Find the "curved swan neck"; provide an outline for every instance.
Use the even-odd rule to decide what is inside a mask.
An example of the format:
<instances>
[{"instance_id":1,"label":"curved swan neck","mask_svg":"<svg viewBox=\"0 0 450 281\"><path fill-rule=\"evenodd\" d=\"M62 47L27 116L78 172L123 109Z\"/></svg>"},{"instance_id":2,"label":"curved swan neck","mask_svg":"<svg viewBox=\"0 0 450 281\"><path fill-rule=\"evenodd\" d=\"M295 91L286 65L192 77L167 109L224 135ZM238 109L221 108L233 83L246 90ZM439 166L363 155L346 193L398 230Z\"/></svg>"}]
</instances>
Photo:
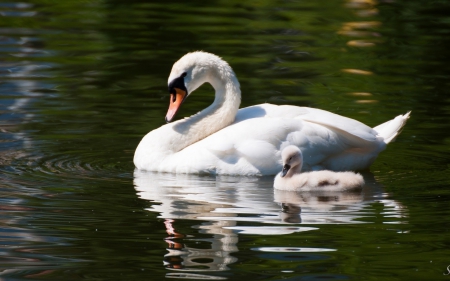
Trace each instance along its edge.
<instances>
[{"instance_id":1,"label":"curved swan neck","mask_svg":"<svg viewBox=\"0 0 450 281\"><path fill-rule=\"evenodd\" d=\"M178 141L172 143L171 151L177 152L194 143L212 134L233 123L241 101L241 94L239 82L230 66L225 62L217 57L217 61L215 61L208 74L205 82L209 82L215 90L215 97L214 101L210 106L196 114L187 118L178 121L173 124L173 128L179 135Z\"/></svg>"}]
</instances>

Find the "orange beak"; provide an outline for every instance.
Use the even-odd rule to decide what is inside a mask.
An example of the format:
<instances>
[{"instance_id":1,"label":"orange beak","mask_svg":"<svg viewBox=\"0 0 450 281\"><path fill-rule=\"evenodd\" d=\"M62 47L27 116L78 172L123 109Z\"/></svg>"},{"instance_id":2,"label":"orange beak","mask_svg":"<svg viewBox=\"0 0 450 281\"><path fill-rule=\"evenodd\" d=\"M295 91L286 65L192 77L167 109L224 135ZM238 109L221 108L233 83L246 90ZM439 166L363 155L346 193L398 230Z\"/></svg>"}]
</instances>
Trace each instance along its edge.
<instances>
[{"instance_id":1,"label":"orange beak","mask_svg":"<svg viewBox=\"0 0 450 281\"><path fill-rule=\"evenodd\" d=\"M166 122L171 122L181 105L185 98L186 98L187 92L178 88L174 88L176 92L175 94L173 93L170 94L170 101L168 111L165 118Z\"/></svg>"}]
</instances>

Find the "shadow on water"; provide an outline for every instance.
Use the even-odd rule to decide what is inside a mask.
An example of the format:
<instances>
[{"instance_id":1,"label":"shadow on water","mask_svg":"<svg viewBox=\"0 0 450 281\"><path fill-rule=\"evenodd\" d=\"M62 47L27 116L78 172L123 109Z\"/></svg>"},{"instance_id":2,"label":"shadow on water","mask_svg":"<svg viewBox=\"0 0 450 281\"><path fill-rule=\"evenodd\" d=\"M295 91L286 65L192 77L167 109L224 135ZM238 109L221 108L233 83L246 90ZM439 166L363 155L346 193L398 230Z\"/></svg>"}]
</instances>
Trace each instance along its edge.
<instances>
[{"instance_id":1,"label":"shadow on water","mask_svg":"<svg viewBox=\"0 0 450 281\"><path fill-rule=\"evenodd\" d=\"M204 176L164 174L135 171L134 178L135 188L140 199L149 200L152 204L148 211L157 213L159 218L163 219L166 233L167 253L162 257L165 267L182 273L168 273L166 277L213 279L220 276L203 276L198 273L230 270L229 266L239 261L234 254L240 251L238 245L246 235L259 235L263 236L282 235L319 230L320 226L332 224L352 224L371 223L371 218L377 214L371 209L374 203L382 205L383 214L389 217L389 223L396 224L407 223L408 211L401 203L391 199L387 199L388 195L370 173L365 175L366 184L360 192L292 192L273 190L273 177L256 178L221 176ZM301 243L292 245L291 241L287 240L276 247L265 247L263 243L251 249L271 258L274 254L278 260L284 255L288 261L294 256L301 256L303 262L325 258L321 252L332 252L338 250L319 247L302 247ZM184 229L178 229L179 224L184 225ZM186 231L186 225L191 229Z\"/></svg>"}]
</instances>

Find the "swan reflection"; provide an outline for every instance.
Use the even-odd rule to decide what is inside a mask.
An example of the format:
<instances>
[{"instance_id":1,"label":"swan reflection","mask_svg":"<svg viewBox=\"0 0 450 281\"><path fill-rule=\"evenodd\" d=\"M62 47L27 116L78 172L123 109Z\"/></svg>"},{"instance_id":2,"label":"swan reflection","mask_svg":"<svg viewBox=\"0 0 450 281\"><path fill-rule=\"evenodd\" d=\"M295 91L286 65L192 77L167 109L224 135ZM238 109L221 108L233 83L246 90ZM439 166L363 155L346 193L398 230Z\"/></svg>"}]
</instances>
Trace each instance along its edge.
<instances>
[{"instance_id":1,"label":"swan reflection","mask_svg":"<svg viewBox=\"0 0 450 281\"><path fill-rule=\"evenodd\" d=\"M384 203L384 213L398 222L402 222L406 212L399 202L386 198L381 186L377 183L371 174L365 174L366 185L360 190L356 192L292 192L273 189L273 177L254 178L250 177L212 176L204 176L180 174L163 174L144 172L136 170L134 176L135 188L139 197L153 202L148 211L159 213L159 218L164 218L164 226L168 235L165 239L168 253L164 257L164 264L167 269L194 272L219 271L228 270L228 266L238 260L233 254L239 251L238 247L239 235L284 235L300 232L317 230L321 224L343 224L370 223L369 218L374 216L374 210L369 206L375 202ZM194 230L190 235L177 231L177 225L187 226ZM189 278L187 272L183 278ZM203 276L208 279L212 276Z\"/></svg>"}]
</instances>

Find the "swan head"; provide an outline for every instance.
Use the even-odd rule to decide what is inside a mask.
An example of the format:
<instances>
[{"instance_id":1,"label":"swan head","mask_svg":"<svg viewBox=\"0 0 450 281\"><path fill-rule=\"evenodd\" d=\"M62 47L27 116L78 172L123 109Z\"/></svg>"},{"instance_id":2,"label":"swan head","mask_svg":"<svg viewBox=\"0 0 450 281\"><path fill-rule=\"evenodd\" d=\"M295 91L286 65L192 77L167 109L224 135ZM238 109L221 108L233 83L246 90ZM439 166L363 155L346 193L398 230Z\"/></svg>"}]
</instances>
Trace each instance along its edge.
<instances>
[{"instance_id":1,"label":"swan head","mask_svg":"<svg viewBox=\"0 0 450 281\"><path fill-rule=\"evenodd\" d=\"M169 109L166 115L166 122L171 122L181 105L188 96L199 87L206 82L214 82L216 76L212 75L223 69L231 69L228 64L219 57L213 54L201 51L197 51L185 55L174 64L168 79L168 87L170 95Z\"/></svg>"},{"instance_id":2,"label":"swan head","mask_svg":"<svg viewBox=\"0 0 450 281\"><path fill-rule=\"evenodd\" d=\"M300 165L299 169L301 169L303 157L302 156L301 150L297 147L293 145L288 145L290 146L285 147L282 152L282 156L283 168L281 172L281 176L284 177L291 169L296 167Z\"/></svg>"}]
</instances>

